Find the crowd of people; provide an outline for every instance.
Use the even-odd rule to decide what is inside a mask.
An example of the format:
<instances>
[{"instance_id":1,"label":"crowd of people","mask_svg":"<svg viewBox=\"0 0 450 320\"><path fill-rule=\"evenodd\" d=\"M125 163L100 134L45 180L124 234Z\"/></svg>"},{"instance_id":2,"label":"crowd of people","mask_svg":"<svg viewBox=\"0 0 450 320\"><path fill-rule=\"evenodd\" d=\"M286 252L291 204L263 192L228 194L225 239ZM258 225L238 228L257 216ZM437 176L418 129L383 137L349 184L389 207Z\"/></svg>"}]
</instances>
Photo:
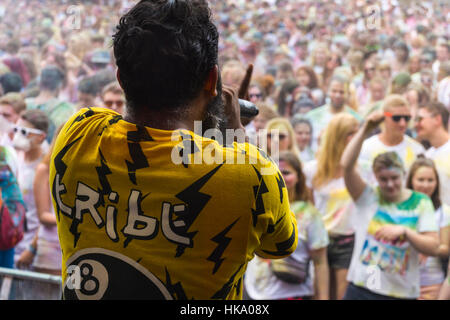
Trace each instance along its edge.
<instances>
[{"instance_id":1,"label":"crowd of people","mask_svg":"<svg viewBox=\"0 0 450 320\"><path fill-rule=\"evenodd\" d=\"M212 0L210 4L219 33L219 66L222 84L238 88L249 64L254 66L247 98L259 108L259 114L246 125L246 133L255 145L267 138L267 154L275 158L288 191L291 210L296 214L298 229L298 248L289 258L270 261L257 256L249 263L244 279L245 299L265 299L450 299L449 255L450 239L450 139L449 127L450 95L450 8L445 1L414 1L388 0L358 1L268 0L264 1ZM116 62L111 46L111 38L121 15L136 2L127 0L58 1L5 0L0 3L0 203L11 212L13 226L24 222L23 238L12 247L0 247L0 267L15 268L61 275L61 250L48 180L50 157L60 127L76 112L84 107L105 107L123 115L126 111L125 95L116 78Z\"/></svg>"}]
</instances>

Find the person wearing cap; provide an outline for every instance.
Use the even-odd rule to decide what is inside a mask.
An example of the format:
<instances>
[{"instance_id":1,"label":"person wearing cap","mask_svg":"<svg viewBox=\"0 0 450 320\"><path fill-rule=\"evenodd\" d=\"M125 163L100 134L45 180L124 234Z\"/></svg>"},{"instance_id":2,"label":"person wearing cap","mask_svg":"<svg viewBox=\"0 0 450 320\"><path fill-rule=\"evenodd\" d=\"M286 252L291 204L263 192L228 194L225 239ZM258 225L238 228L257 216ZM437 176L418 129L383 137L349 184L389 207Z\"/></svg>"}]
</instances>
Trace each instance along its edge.
<instances>
[{"instance_id":1,"label":"person wearing cap","mask_svg":"<svg viewBox=\"0 0 450 320\"><path fill-rule=\"evenodd\" d=\"M307 114L310 111L315 108L315 104L313 100L309 97L307 93L302 93L296 100L293 105L293 113L292 113L294 117L298 115L298 116Z\"/></svg>"},{"instance_id":2,"label":"person wearing cap","mask_svg":"<svg viewBox=\"0 0 450 320\"><path fill-rule=\"evenodd\" d=\"M97 71L102 69L108 66L108 65L111 61L111 56L108 50L98 49L94 51L93 52L91 56L88 64L91 68L92 70Z\"/></svg>"}]
</instances>

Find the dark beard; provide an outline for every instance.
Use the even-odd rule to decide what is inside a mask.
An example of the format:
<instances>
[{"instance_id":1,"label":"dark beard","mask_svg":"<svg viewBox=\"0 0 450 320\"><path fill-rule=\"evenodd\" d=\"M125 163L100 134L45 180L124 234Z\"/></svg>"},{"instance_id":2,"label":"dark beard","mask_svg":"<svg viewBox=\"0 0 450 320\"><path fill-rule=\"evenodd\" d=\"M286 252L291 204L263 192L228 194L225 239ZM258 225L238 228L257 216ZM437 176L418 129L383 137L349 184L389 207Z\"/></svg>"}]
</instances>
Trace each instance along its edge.
<instances>
[{"instance_id":1,"label":"dark beard","mask_svg":"<svg viewBox=\"0 0 450 320\"><path fill-rule=\"evenodd\" d=\"M207 104L205 117L202 122L202 136L209 129L217 129L224 133L226 126L226 119L224 111L224 103L222 97L222 85L220 73L219 72L218 79L216 89L218 94Z\"/></svg>"}]
</instances>

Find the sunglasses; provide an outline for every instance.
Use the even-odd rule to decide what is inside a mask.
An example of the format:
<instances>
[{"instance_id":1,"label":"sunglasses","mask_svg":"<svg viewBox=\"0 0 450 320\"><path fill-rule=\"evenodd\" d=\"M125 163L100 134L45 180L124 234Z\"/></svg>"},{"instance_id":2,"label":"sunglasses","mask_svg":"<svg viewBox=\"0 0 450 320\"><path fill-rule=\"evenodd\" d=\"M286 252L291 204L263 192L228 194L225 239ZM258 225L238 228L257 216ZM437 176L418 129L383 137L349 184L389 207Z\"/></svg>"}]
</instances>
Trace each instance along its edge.
<instances>
[{"instance_id":1,"label":"sunglasses","mask_svg":"<svg viewBox=\"0 0 450 320\"><path fill-rule=\"evenodd\" d=\"M279 140L283 140L288 137L287 136L286 134L278 134L278 135ZM268 133L270 134L267 134L267 138L272 138L272 134ZM273 137L275 138L276 136L274 133Z\"/></svg>"},{"instance_id":2,"label":"sunglasses","mask_svg":"<svg viewBox=\"0 0 450 320\"><path fill-rule=\"evenodd\" d=\"M251 98L255 97L256 98L261 98L262 96L262 94L260 93L258 94L249 94L250 99Z\"/></svg>"},{"instance_id":3,"label":"sunglasses","mask_svg":"<svg viewBox=\"0 0 450 320\"><path fill-rule=\"evenodd\" d=\"M18 132L24 136L27 137L31 134L36 134L40 135L41 134L45 134L44 132L38 129L22 127L18 126L14 126L13 131L14 133L18 133Z\"/></svg>"},{"instance_id":4,"label":"sunglasses","mask_svg":"<svg viewBox=\"0 0 450 320\"><path fill-rule=\"evenodd\" d=\"M106 107L111 108L114 104L118 107L120 108L121 107L124 105L124 101L122 100L106 100L108 101L104 101L105 106L108 106Z\"/></svg>"},{"instance_id":5,"label":"sunglasses","mask_svg":"<svg viewBox=\"0 0 450 320\"><path fill-rule=\"evenodd\" d=\"M393 114L389 112L385 112L384 114L386 117L390 117L395 122L399 122L402 118L406 121L404 122L409 122L411 120L411 116L409 115L393 115Z\"/></svg>"}]
</instances>

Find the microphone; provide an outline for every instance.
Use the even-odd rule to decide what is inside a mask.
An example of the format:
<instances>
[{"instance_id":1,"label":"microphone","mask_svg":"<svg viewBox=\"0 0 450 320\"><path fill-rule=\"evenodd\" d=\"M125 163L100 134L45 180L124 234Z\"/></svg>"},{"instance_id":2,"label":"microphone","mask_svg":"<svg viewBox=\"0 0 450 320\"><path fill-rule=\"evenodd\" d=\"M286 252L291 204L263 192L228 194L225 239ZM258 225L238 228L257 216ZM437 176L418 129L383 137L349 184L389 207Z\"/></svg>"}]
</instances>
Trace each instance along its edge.
<instances>
[{"instance_id":1,"label":"microphone","mask_svg":"<svg viewBox=\"0 0 450 320\"><path fill-rule=\"evenodd\" d=\"M256 105L249 101L241 99L239 99L240 112L240 116L246 118L252 118L258 115L259 114L259 110Z\"/></svg>"}]
</instances>

